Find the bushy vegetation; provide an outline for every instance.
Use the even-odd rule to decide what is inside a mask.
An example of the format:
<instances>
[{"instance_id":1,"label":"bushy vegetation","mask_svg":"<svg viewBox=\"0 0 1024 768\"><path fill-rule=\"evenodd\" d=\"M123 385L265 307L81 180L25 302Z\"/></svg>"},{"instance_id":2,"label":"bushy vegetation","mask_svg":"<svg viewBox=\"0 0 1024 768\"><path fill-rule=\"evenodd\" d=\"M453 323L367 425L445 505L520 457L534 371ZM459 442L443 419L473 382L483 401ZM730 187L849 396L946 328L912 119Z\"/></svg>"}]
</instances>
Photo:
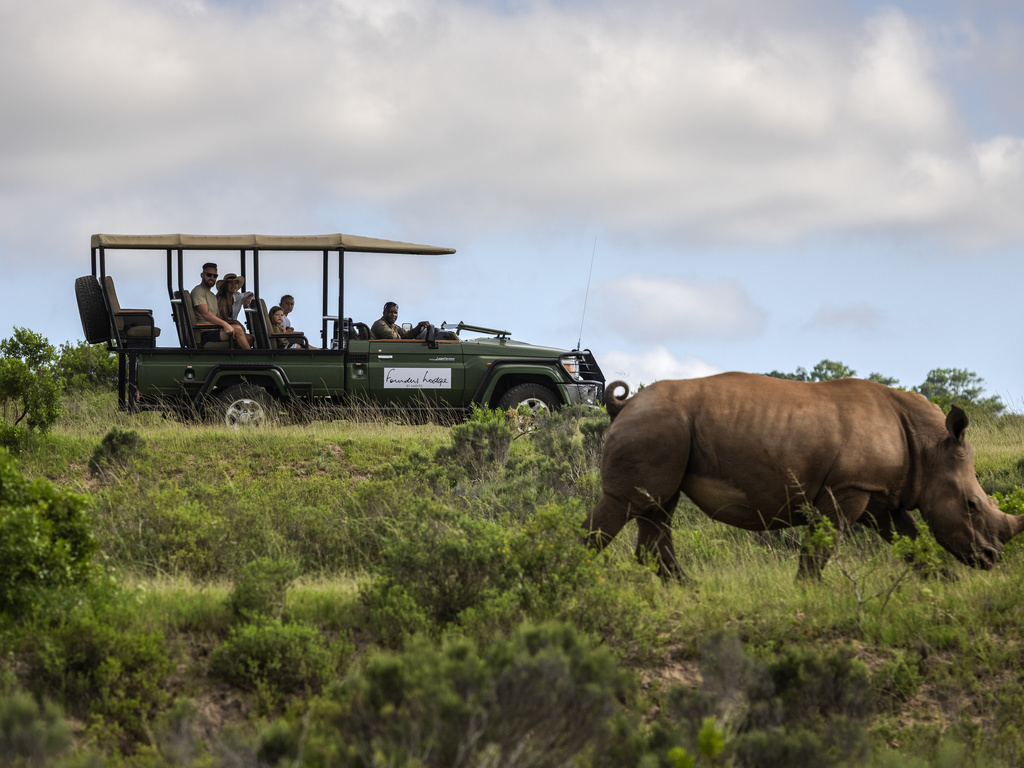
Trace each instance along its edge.
<instances>
[{"instance_id":1,"label":"bushy vegetation","mask_svg":"<svg viewBox=\"0 0 1024 768\"><path fill-rule=\"evenodd\" d=\"M59 418L61 411L62 381L54 369L55 351L52 345L42 336L29 330L15 327L12 337L0 340L0 445L19 450L26 447L31 431L46 432Z\"/></svg>"},{"instance_id":2,"label":"bushy vegetation","mask_svg":"<svg viewBox=\"0 0 1024 768\"><path fill-rule=\"evenodd\" d=\"M691 584L664 583L633 555L627 534L599 555L581 546L580 523L599 492L600 452L608 417L573 408L525 423L485 409L454 426L402 425L367 418L243 432L116 414L113 396L86 390L63 402L69 415L14 456L0 451L0 544L24 558L0 557L6 603L0 606L0 765L225 766L230 765L819 766L1014 765L1024 760L1021 709L1024 561L1015 542L992 572L971 571L953 562L928 534L888 547L866 531L787 533L761 537L711 521L685 503L676 514L674 536ZM1024 418L991 414L971 419L981 483L1012 513L1024 512ZM819 584L794 580L801 546L834 548Z\"/></svg>"},{"instance_id":3,"label":"bushy vegetation","mask_svg":"<svg viewBox=\"0 0 1024 768\"><path fill-rule=\"evenodd\" d=\"M96 572L92 564L92 558L96 550L89 504L84 496L56 488L44 478L29 482L25 479L7 450L0 446L0 611L14 617L20 616L33 601L50 591L87 585Z\"/></svg>"}]
</instances>

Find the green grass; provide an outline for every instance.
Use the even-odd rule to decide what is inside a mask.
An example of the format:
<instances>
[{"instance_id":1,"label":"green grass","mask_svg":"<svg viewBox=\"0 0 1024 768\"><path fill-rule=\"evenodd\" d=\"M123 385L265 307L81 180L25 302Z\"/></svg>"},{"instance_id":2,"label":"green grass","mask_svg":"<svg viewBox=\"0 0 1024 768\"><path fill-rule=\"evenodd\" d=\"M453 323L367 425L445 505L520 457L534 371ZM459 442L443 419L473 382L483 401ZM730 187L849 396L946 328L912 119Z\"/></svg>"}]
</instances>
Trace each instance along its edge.
<instances>
[{"instance_id":1,"label":"green grass","mask_svg":"<svg viewBox=\"0 0 1024 768\"><path fill-rule=\"evenodd\" d=\"M633 559L633 525L600 555L578 546L579 524L596 495L600 476L576 429L555 422L478 462L479 450L458 440L503 440L500 419L471 430L366 418L236 432L213 426L117 413L110 397L77 400L64 420L17 459L25 475L90 495L105 577L84 590L42 595L23 622L0 615L0 693L15 696L11 717L36 718L42 733L54 728L51 709L34 714L17 692L28 691L63 708L77 744L96 760L118 766L254 764L272 754L291 763L303 748L312 763L355 765L336 735L360 725L369 740L385 711L403 729L416 727L418 698L359 715L386 682L386 670L417 669L434 697L462 696L458 718L487 718L489 697L524 671L556 665L562 690L551 701L591 701L574 684L612 690L592 739L609 745L602 755L579 747L570 765L674 765L684 753L698 765L784 765L802 755L813 764L831 765L843 753L857 766L951 761L1013 765L1024 759L1024 741L1015 729L1021 707L1024 553L1012 546L997 569L984 573L944 560L946 577L921 578L874 535L855 531L843 539L818 582L796 582L799 531L764 538L713 522L684 502L674 518L674 540L690 583L663 583ZM981 480L1016 489L1024 443L1024 419L975 419L970 430ZM138 432L141 446L124 467L98 477L89 472L89 459L111 427ZM549 658L496 655L484 650L519 643L540 625L563 649ZM258 560L295 563L297 576L282 592L250 567ZM517 739L494 733L494 744L447 744L477 756L465 764L485 764ZM635 685L619 691L620 679L589 654L594 642ZM817 720L792 702L820 700L830 714ZM398 764L409 756L399 742L377 743ZM76 759L66 747L52 747L51 765ZM444 675L476 675L461 689ZM314 659L306 666L288 663L297 653ZM101 672L79 664L92 653ZM364 688L342 689L353 674Z\"/></svg>"}]
</instances>

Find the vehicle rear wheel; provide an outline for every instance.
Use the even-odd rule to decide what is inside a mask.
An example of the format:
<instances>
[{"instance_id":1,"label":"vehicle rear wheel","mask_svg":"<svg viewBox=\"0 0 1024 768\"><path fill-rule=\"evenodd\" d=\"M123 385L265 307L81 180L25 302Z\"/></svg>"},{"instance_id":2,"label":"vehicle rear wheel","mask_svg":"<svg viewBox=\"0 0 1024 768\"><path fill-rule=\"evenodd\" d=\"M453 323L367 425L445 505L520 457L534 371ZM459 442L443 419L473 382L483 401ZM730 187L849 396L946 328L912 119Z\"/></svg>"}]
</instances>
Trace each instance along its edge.
<instances>
[{"instance_id":1,"label":"vehicle rear wheel","mask_svg":"<svg viewBox=\"0 0 1024 768\"><path fill-rule=\"evenodd\" d=\"M95 276L89 275L75 279L75 292L86 342L92 344L109 341L111 330L107 311L100 286Z\"/></svg>"},{"instance_id":2,"label":"vehicle rear wheel","mask_svg":"<svg viewBox=\"0 0 1024 768\"><path fill-rule=\"evenodd\" d=\"M531 416L537 416L544 412L555 410L559 407L560 402L556 394L546 386L534 383L524 383L512 387L503 395L499 402L499 409L505 410L512 408L517 410L522 406L529 410Z\"/></svg>"},{"instance_id":3,"label":"vehicle rear wheel","mask_svg":"<svg viewBox=\"0 0 1024 768\"><path fill-rule=\"evenodd\" d=\"M246 384L241 384L230 387L217 395L212 412L213 420L233 429L267 426L277 423L279 416L279 411L276 401L262 388Z\"/></svg>"}]
</instances>

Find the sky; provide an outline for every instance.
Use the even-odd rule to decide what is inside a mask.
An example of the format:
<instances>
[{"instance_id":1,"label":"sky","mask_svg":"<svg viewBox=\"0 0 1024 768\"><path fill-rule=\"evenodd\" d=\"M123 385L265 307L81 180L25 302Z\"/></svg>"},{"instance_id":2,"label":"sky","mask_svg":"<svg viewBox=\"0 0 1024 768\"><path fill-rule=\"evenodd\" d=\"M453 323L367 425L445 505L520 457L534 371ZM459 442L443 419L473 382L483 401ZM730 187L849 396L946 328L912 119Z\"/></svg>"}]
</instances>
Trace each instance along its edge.
<instances>
[{"instance_id":1,"label":"sky","mask_svg":"<svg viewBox=\"0 0 1024 768\"><path fill-rule=\"evenodd\" d=\"M400 321L459 322L501 329L530 344L591 348L607 377L637 384L730 371L793 371L828 359L916 387L936 368L967 369L1013 410L1024 411L1024 361L1019 342L1024 319L1024 5L1017 0L480 0L0 0L0 266L6 299L0 306L0 339L24 326L58 344L84 339L74 295L74 278L88 273L91 234L352 234L456 248L445 257L349 256L345 313L371 324L389 299L400 303ZM175 339L161 253L119 252L107 258L123 307L153 307L164 345ZM261 258L263 297L295 294L294 327L319 327L320 260L316 256ZM238 269L237 255L218 254L220 273ZM185 270L198 281L203 258L188 256Z\"/></svg>"}]
</instances>

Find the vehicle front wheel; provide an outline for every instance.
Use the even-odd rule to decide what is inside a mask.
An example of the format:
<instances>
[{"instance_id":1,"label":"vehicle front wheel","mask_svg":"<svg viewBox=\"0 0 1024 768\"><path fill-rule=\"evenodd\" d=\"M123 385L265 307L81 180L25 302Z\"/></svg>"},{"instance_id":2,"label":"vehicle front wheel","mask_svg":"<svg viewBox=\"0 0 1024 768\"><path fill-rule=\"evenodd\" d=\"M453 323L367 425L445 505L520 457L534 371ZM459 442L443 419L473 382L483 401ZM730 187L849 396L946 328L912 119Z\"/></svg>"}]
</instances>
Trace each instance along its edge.
<instances>
[{"instance_id":1,"label":"vehicle front wheel","mask_svg":"<svg viewBox=\"0 0 1024 768\"><path fill-rule=\"evenodd\" d=\"M524 383L512 387L503 395L499 402L499 410L518 409L522 406L529 410L531 416L537 416L544 412L556 410L559 406L560 402L556 394L546 386L534 383Z\"/></svg>"},{"instance_id":2,"label":"vehicle front wheel","mask_svg":"<svg viewBox=\"0 0 1024 768\"><path fill-rule=\"evenodd\" d=\"M264 389L255 386L242 384L230 387L217 395L213 411L213 420L233 429L266 426L273 424L278 420L278 409L274 400Z\"/></svg>"}]
</instances>

